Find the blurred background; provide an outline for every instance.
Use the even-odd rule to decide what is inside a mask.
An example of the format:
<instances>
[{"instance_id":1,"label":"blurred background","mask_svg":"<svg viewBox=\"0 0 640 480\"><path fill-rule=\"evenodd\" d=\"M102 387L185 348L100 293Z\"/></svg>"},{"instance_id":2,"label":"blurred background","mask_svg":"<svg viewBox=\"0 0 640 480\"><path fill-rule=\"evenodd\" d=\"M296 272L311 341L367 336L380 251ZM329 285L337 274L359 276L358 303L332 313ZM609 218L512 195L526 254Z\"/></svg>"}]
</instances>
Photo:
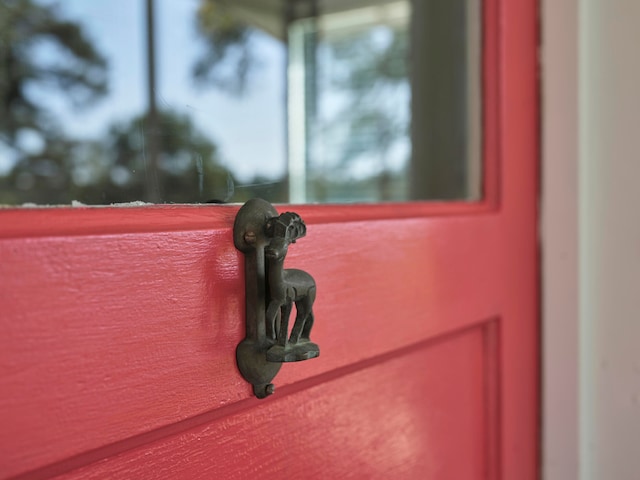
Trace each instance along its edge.
<instances>
[{"instance_id":1,"label":"blurred background","mask_svg":"<svg viewBox=\"0 0 640 480\"><path fill-rule=\"evenodd\" d=\"M378 0L95 0L4 0L0 5L0 204L106 204L136 201L166 203L241 202L256 195L273 202L371 202L440 199L476 200L481 197L481 7L478 1L421 2Z\"/></svg>"}]
</instances>

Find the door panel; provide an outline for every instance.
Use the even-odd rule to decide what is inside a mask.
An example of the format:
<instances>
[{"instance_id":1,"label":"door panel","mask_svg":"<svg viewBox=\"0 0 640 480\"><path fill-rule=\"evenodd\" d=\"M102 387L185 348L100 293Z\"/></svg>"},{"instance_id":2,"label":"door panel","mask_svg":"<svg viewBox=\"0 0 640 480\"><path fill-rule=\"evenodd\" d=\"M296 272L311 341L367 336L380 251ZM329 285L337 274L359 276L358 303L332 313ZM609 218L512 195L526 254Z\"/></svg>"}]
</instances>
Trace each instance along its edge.
<instances>
[{"instance_id":1,"label":"door panel","mask_svg":"<svg viewBox=\"0 0 640 480\"><path fill-rule=\"evenodd\" d=\"M341 375L324 375L309 388L288 388L256 407L221 417L172 436L76 471L61 478L244 478L288 475L294 478L426 478L449 479L486 478L489 460L487 447L495 434L488 418L496 396L487 377L495 374L495 349L489 349L497 328L491 322L452 334L444 335L370 360ZM286 429L273 427L277 425L287 425Z\"/></svg>"},{"instance_id":2,"label":"door panel","mask_svg":"<svg viewBox=\"0 0 640 480\"><path fill-rule=\"evenodd\" d=\"M537 56L536 1L488 2L484 13L494 15L485 40L485 79L484 201L477 203L284 207L298 212L308 224L308 236L292 248L286 264L308 270L319 284L314 339L321 347L320 358L282 367L275 396L263 401L255 399L235 368L235 346L244 337L244 300L241 256L233 247L231 229L237 206L0 210L0 413L0 477L44 478L55 474L144 476L192 476L218 468L232 478L246 472L299 472L302 467L383 477L533 479L538 473L537 132Z\"/></svg>"},{"instance_id":3,"label":"door panel","mask_svg":"<svg viewBox=\"0 0 640 480\"><path fill-rule=\"evenodd\" d=\"M244 299L240 257L231 240L231 214L226 229L119 234L115 225L109 235L40 237L35 229L31 239L17 238L0 240L1 271L4 287L0 294L6 317L15 319L3 329L3 374L0 381L2 411L13 411L0 432L4 461L19 473L167 425L253 396L235 368L235 348L243 334ZM496 215L471 214L458 217L392 219L349 223L315 222L314 212L298 208L309 225L308 237L291 249L289 263L312 272L319 286L314 337L322 346L322 360L285 366L278 378L278 386L290 384L454 331L495 315L501 310L495 246L504 240ZM35 439L31 432L46 424Z\"/></svg>"}]
</instances>

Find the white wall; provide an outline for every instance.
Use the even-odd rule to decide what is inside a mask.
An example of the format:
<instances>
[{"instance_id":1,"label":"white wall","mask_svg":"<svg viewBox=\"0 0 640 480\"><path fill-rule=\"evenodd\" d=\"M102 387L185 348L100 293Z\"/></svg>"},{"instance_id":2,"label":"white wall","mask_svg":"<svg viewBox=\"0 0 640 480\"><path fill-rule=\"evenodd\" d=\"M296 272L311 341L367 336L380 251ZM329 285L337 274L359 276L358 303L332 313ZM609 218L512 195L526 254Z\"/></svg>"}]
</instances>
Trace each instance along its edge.
<instances>
[{"instance_id":1,"label":"white wall","mask_svg":"<svg viewBox=\"0 0 640 480\"><path fill-rule=\"evenodd\" d=\"M543 473L545 480L640 480L640 0L542 0L543 135L542 220L543 274Z\"/></svg>"},{"instance_id":2,"label":"white wall","mask_svg":"<svg viewBox=\"0 0 640 480\"><path fill-rule=\"evenodd\" d=\"M640 0L583 0L580 7L579 131L580 273L580 355L581 441L580 450L582 479L636 480L640 478Z\"/></svg>"}]
</instances>

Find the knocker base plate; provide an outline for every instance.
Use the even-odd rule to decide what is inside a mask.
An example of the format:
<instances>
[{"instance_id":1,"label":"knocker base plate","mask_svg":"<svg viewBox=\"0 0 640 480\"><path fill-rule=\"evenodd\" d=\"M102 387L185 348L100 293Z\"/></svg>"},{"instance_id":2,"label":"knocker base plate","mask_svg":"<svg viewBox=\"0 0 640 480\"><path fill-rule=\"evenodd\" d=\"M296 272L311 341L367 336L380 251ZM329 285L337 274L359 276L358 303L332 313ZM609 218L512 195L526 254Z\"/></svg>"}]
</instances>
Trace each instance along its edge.
<instances>
[{"instance_id":1,"label":"knocker base plate","mask_svg":"<svg viewBox=\"0 0 640 480\"><path fill-rule=\"evenodd\" d=\"M307 342L294 345L286 345L288 346L276 345L270 347L267 351L266 359L270 362L293 362L306 360L320 356L319 355L319 349L318 345L312 342Z\"/></svg>"},{"instance_id":2,"label":"knocker base plate","mask_svg":"<svg viewBox=\"0 0 640 480\"><path fill-rule=\"evenodd\" d=\"M266 357L267 350L272 346L271 342L264 344L258 343L250 339L244 339L237 347L236 352L236 356L238 367L242 375L248 382L252 384L255 396L259 398L264 398L274 392L274 387L271 382L281 368L281 363L276 363L268 361Z\"/></svg>"}]
</instances>

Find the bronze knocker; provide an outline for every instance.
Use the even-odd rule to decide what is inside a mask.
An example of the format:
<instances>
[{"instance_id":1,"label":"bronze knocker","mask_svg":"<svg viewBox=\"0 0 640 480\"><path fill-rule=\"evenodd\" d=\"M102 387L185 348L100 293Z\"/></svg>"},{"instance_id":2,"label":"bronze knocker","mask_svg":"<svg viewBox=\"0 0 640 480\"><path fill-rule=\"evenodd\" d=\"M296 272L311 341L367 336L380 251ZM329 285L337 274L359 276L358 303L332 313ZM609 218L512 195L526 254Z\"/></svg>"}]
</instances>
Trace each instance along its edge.
<instances>
[{"instance_id":1,"label":"bronze knocker","mask_svg":"<svg viewBox=\"0 0 640 480\"><path fill-rule=\"evenodd\" d=\"M274 392L274 386L271 382L279 370L282 362L293 362L318 357L320 348L309 339L314 320L313 305L316 295L316 285L314 279L305 271L294 269L284 269L284 262L289 246L306 235L306 226L298 214L289 211L279 215L271 204L261 199L251 199L237 213L234 225L234 244L245 256L246 312L246 338L238 345L236 354L238 367L244 378L253 385L254 394L259 398L264 398ZM295 302L296 316L292 330L289 335L289 318Z\"/></svg>"}]
</instances>

